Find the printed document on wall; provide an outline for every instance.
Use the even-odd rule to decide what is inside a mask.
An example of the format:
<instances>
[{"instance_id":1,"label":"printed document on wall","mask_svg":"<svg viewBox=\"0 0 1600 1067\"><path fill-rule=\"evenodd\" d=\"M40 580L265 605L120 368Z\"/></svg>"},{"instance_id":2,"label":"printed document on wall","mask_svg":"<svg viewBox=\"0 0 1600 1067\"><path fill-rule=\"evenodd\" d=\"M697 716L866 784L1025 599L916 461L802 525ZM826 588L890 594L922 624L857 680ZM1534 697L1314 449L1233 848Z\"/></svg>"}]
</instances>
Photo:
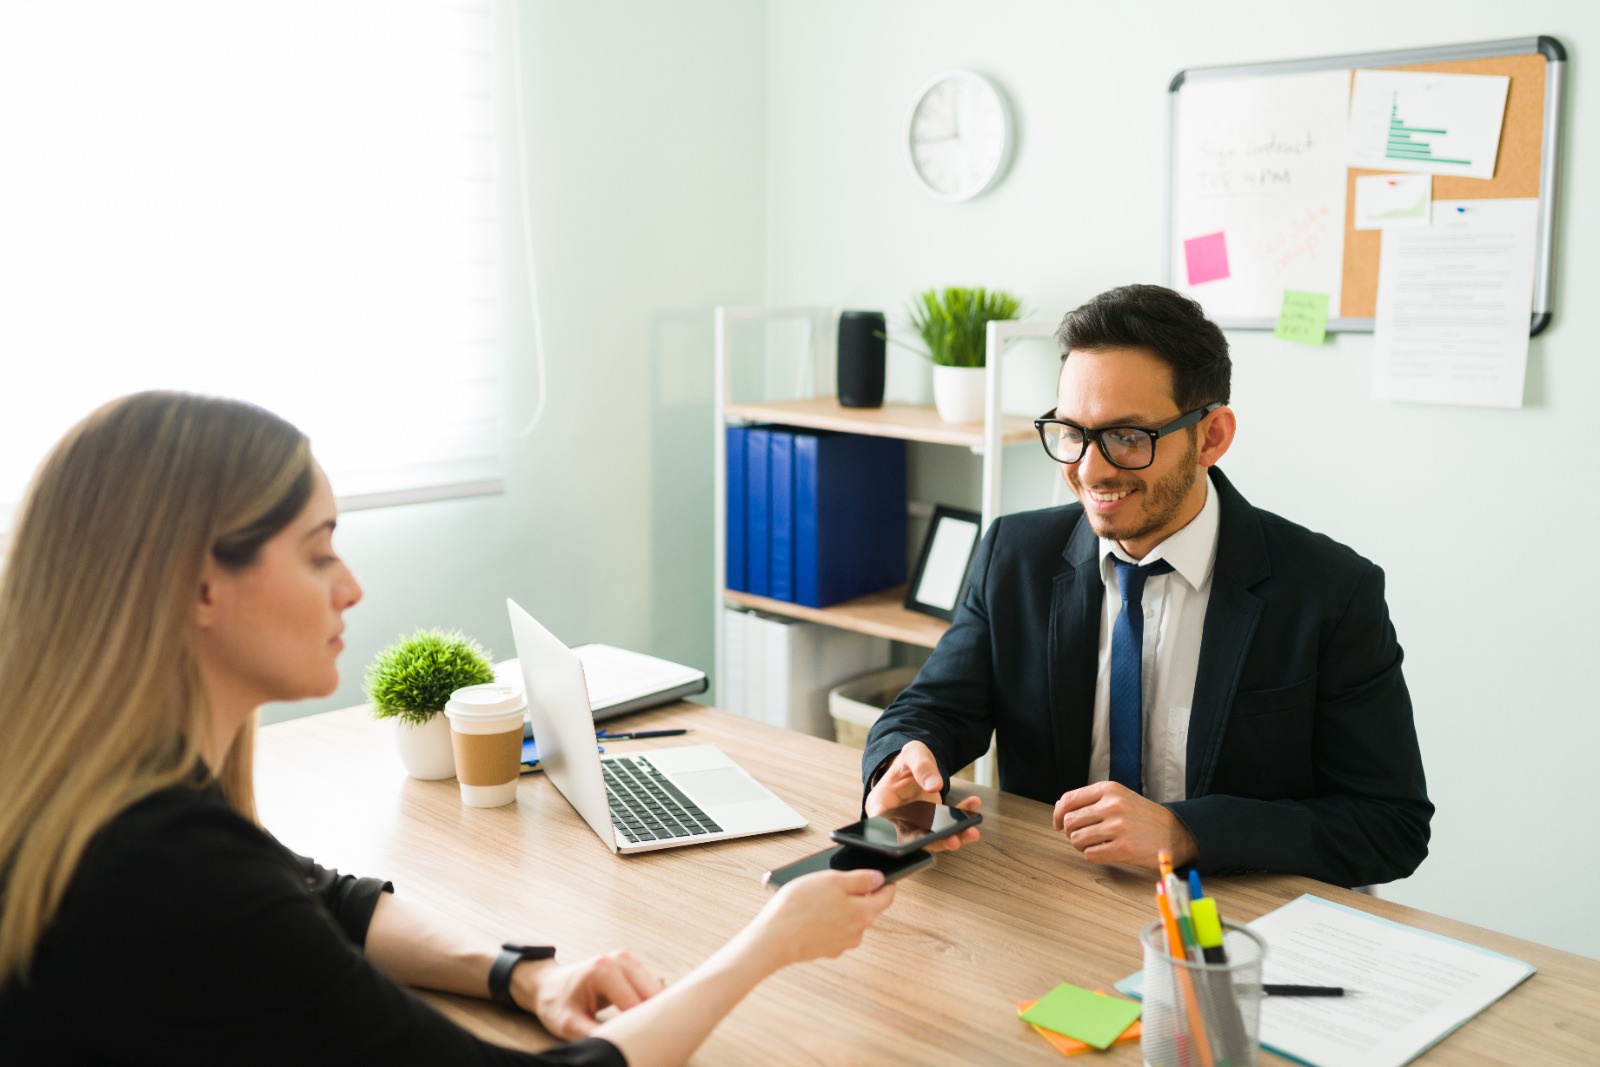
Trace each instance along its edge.
<instances>
[{"instance_id":1,"label":"printed document on wall","mask_svg":"<svg viewBox=\"0 0 1600 1067\"><path fill-rule=\"evenodd\" d=\"M1384 230L1379 263L1372 392L1375 399L1488 406L1521 407L1530 331L1538 209L1537 199L1433 201L1431 227Z\"/></svg>"},{"instance_id":2,"label":"printed document on wall","mask_svg":"<svg viewBox=\"0 0 1600 1067\"><path fill-rule=\"evenodd\" d=\"M1507 76L1362 69L1355 72L1350 104L1350 167L1423 172L1487 179L1494 175L1509 83Z\"/></svg>"},{"instance_id":3,"label":"printed document on wall","mask_svg":"<svg viewBox=\"0 0 1600 1067\"><path fill-rule=\"evenodd\" d=\"M1256 317L1277 312L1284 290L1329 294L1329 315L1338 317L1341 295L1346 193L1349 69L1290 74L1273 80L1274 92L1264 93L1249 79L1200 80L1186 83L1177 97L1174 173L1181 179L1175 190L1169 262L1176 265L1175 285L1201 303L1212 318Z\"/></svg>"}]
</instances>

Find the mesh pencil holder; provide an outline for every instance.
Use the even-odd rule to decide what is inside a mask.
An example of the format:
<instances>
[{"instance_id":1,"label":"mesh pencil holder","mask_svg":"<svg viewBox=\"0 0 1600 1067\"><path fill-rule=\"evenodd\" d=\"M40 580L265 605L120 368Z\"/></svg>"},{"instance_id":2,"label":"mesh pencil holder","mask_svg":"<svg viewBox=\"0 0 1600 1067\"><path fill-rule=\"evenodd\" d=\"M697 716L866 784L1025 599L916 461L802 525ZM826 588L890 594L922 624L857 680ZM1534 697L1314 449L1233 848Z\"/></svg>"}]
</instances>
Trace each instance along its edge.
<instances>
[{"instance_id":1,"label":"mesh pencil holder","mask_svg":"<svg viewBox=\"0 0 1600 1067\"><path fill-rule=\"evenodd\" d=\"M1226 921L1222 922L1227 963L1209 964L1174 958L1169 954L1164 924L1155 920L1141 932L1144 965L1142 988L1143 1005L1141 1049L1146 1067L1253 1067L1258 1059L1262 961L1267 945L1254 931Z\"/></svg>"}]
</instances>

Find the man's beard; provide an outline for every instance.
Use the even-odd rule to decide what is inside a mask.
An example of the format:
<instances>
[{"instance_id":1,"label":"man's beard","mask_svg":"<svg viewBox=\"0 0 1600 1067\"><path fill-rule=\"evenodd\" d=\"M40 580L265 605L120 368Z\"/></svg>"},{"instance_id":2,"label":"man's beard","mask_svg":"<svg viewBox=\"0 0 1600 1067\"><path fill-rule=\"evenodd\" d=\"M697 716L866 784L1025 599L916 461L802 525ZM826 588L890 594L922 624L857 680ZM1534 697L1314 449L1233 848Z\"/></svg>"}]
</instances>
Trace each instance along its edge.
<instances>
[{"instance_id":1,"label":"man's beard","mask_svg":"<svg viewBox=\"0 0 1600 1067\"><path fill-rule=\"evenodd\" d=\"M1137 542L1160 532L1179 515L1199 472L1197 442L1191 440L1190 445L1176 469L1166 476L1141 488L1146 499L1139 513L1127 516L1106 517L1085 506L1092 528L1099 537L1120 542ZM1074 486L1086 497L1082 483L1074 477ZM1138 524L1133 529L1122 528L1132 524Z\"/></svg>"}]
</instances>

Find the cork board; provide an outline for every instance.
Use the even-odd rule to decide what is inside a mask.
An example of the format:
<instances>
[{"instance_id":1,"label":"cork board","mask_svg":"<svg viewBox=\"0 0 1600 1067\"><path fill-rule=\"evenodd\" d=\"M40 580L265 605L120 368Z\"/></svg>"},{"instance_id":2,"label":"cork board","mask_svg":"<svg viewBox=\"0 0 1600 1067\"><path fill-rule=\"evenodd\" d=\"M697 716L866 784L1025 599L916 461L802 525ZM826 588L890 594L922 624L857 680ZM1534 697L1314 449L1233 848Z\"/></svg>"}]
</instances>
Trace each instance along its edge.
<instances>
[{"instance_id":1,"label":"cork board","mask_svg":"<svg viewBox=\"0 0 1600 1067\"><path fill-rule=\"evenodd\" d=\"M1509 83L1494 176L1489 179L1434 174L1432 195L1435 200L1529 198L1541 200L1532 333L1549 321L1549 295L1554 223L1554 194L1561 77L1566 55L1558 41L1536 38L1181 72L1170 86L1167 283L1191 294L1225 327L1270 329L1275 323L1282 288L1337 289L1338 316L1329 320L1329 329L1370 330L1375 315L1381 230L1355 230L1355 181L1358 176L1384 172L1348 167L1326 156L1301 162L1303 174L1287 176L1307 187L1320 181L1323 192L1305 194L1288 224L1251 219L1248 213L1267 211L1268 192L1239 193L1236 205L1201 215L1191 210L1197 186L1218 181L1217 174L1200 173L1193 145L1196 127L1221 122L1213 112L1227 107L1230 117L1255 102L1264 113L1277 106L1276 126L1261 118L1241 146L1292 148L1300 129L1284 117L1282 99L1295 100L1296 83L1344 74L1346 104L1356 68L1507 76ZM1227 251L1236 277L1259 271L1251 285L1185 285L1184 239L1222 225L1221 218L1232 223ZM1286 231L1291 241L1304 236L1303 255L1323 255L1325 286L1289 280L1274 291L1270 274L1259 260L1281 253ZM1328 216L1326 205L1337 199L1338 171L1343 171L1343 227L1314 228L1314 215ZM1219 124L1206 132L1211 152L1224 141ZM1313 120L1307 117L1305 139L1311 143Z\"/></svg>"}]
</instances>

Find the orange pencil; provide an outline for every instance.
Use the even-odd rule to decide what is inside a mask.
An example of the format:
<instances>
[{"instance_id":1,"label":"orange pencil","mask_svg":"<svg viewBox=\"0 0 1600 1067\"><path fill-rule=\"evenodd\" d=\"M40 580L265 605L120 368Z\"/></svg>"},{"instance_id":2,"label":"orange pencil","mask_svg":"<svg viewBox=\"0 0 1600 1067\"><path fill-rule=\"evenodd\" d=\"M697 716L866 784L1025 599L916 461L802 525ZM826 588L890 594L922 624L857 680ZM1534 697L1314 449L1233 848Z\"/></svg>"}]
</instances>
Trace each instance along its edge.
<instances>
[{"instance_id":1,"label":"orange pencil","mask_svg":"<svg viewBox=\"0 0 1600 1067\"><path fill-rule=\"evenodd\" d=\"M1156 889L1157 905L1165 932L1169 954L1174 961L1172 965L1176 974L1180 997L1184 1001L1194 1045L1198 1048L1203 1067L1214 1067L1210 1044L1189 971L1179 963L1187 959L1175 914L1170 904L1164 883L1158 881Z\"/></svg>"}]
</instances>

